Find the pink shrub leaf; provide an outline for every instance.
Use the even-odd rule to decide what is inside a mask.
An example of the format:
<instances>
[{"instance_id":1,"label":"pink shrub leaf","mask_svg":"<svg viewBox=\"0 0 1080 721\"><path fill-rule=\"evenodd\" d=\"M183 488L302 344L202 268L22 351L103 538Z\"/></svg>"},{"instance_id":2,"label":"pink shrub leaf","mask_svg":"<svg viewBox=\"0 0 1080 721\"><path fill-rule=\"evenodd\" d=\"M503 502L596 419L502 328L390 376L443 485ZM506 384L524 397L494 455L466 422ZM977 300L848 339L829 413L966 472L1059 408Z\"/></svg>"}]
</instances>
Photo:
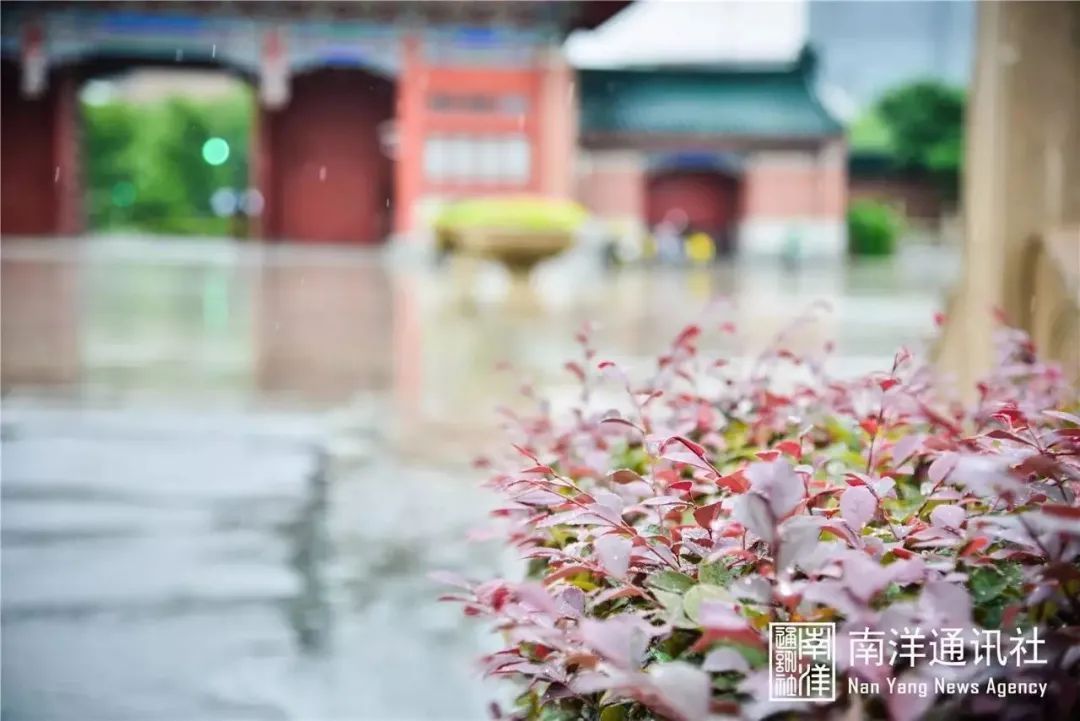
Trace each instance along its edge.
<instances>
[{"instance_id":1,"label":"pink shrub leaf","mask_svg":"<svg viewBox=\"0 0 1080 721\"><path fill-rule=\"evenodd\" d=\"M674 712L674 717L680 721L704 721L709 714L711 682L709 676L699 668L684 662L677 661L653 666L648 671L662 706Z\"/></svg>"},{"instance_id":2,"label":"pink shrub leaf","mask_svg":"<svg viewBox=\"0 0 1080 721\"><path fill-rule=\"evenodd\" d=\"M876 511L877 501L873 492L867 486L851 486L840 495L840 509L842 517L856 532L861 531L873 517Z\"/></svg>"},{"instance_id":3,"label":"pink shrub leaf","mask_svg":"<svg viewBox=\"0 0 1080 721\"><path fill-rule=\"evenodd\" d=\"M957 505L948 504L936 506L930 514L930 521L935 527L953 530L960 528L966 518L966 513L962 507Z\"/></svg>"},{"instance_id":4,"label":"pink shrub leaf","mask_svg":"<svg viewBox=\"0 0 1080 721\"><path fill-rule=\"evenodd\" d=\"M1080 416L1075 414L1057 410L1044 410L1043 413L1046 416L1067 422L1080 427Z\"/></svg>"},{"instance_id":5,"label":"pink shrub leaf","mask_svg":"<svg viewBox=\"0 0 1080 721\"><path fill-rule=\"evenodd\" d=\"M939 455L931 464L928 470L927 475L930 481L937 483L943 482L954 470L957 462L956 455L951 453Z\"/></svg>"},{"instance_id":6,"label":"pink shrub leaf","mask_svg":"<svg viewBox=\"0 0 1080 721\"><path fill-rule=\"evenodd\" d=\"M610 573L617 578L625 578L629 566L632 543L630 539L620 536L609 534L596 539L593 544L602 566Z\"/></svg>"},{"instance_id":7,"label":"pink shrub leaf","mask_svg":"<svg viewBox=\"0 0 1080 721\"><path fill-rule=\"evenodd\" d=\"M641 668L650 639L659 632L637 616L620 615L608 619L600 620L588 618L582 620L579 627L582 640L585 646L598 653L618 668L626 670L636 670Z\"/></svg>"},{"instance_id":8,"label":"pink shrub leaf","mask_svg":"<svg viewBox=\"0 0 1080 721\"><path fill-rule=\"evenodd\" d=\"M1076 663L1072 630L1080 625L1075 559L1080 556L1080 423L1076 395L1057 368L1038 360L1028 337L1006 328L997 333L998 359L969 406L904 350L881 372L855 378L829 379L819 359L795 352L798 326L783 332L745 374L725 361L699 357L700 328L691 327L678 336L652 375L637 386L610 362L596 366L624 386L634 421L595 404L590 393L596 355L585 333L580 340L585 358L566 367L583 385L575 407L557 415L536 391L526 394L535 410L502 413L530 467L521 472L494 472L504 461L494 454L477 468L493 469L490 485L510 500L491 512L494 530L529 563L527 583L432 576L461 589L442 596L495 626L504 647L484 659L487 674L518 681L524 694L510 717L515 721L606 716L692 721L710 716L751 719L791 713L846 718L872 713L906 721L922 716L935 695L890 694L884 682L898 672L909 679L934 679L943 669L884 665L872 677L883 690L856 701L842 691L832 706L769 702L768 673L752 659L767 649L766 623L775 620L836 620L840 644L854 629L971 628L1038 629L1048 664L1023 670L1023 678L1049 682L1045 703L1058 710L1072 703L1051 675ZM979 713L970 697L953 694L947 709L959 718ZM1027 712L1005 697L989 713L1007 717ZM738 696L729 692L729 679L709 674L739 674ZM1013 667L1001 669L1002 680L1021 678ZM841 670L853 670L841 649Z\"/></svg>"},{"instance_id":9,"label":"pink shrub leaf","mask_svg":"<svg viewBox=\"0 0 1080 721\"><path fill-rule=\"evenodd\" d=\"M909 459L912 455L920 451L923 443L923 438L920 434L912 433L908 433L896 442L893 448L892 455L894 464L898 465Z\"/></svg>"},{"instance_id":10,"label":"pink shrub leaf","mask_svg":"<svg viewBox=\"0 0 1080 721\"><path fill-rule=\"evenodd\" d=\"M775 539L775 522L768 503L760 494L749 492L736 498L732 506L731 517L764 541L771 544Z\"/></svg>"},{"instance_id":11,"label":"pink shrub leaf","mask_svg":"<svg viewBox=\"0 0 1080 721\"><path fill-rule=\"evenodd\" d=\"M751 489L766 499L775 520L781 520L791 513L805 497L805 489L802 480L787 460L776 460L775 461L753 463L745 470L745 474L750 483Z\"/></svg>"}]
</instances>

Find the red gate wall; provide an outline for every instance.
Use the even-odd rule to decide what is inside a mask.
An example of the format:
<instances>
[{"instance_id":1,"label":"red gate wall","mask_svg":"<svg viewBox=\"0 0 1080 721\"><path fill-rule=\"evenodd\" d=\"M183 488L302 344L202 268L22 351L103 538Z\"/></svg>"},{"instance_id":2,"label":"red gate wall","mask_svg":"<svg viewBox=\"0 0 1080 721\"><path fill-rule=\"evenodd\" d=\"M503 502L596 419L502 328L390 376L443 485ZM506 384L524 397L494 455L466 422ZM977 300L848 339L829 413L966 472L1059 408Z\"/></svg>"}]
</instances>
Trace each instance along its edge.
<instances>
[{"instance_id":1,"label":"red gate wall","mask_svg":"<svg viewBox=\"0 0 1080 721\"><path fill-rule=\"evenodd\" d=\"M707 231L726 229L738 220L738 183L735 178L710 171L667 171L649 177L647 184L647 218L650 225L655 225L663 220L670 211L678 209L685 213L690 227Z\"/></svg>"},{"instance_id":2,"label":"red gate wall","mask_svg":"<svg viewBox=\"0 0 1080 721\"><path fill-rule=\"evenodd\" d=\"M393 162L380 148L378 127L394 117L393 83L358 70L322 69L291 78L292 96L287 106L278 112L259 108L255 173L265 198L265 217L262 222L262 234L267 238L319 242L353 242L372 243L380 241L390 232L392 208Z\"/></svg>"},{"instance_id":3,"label":"red gate wall","mask_svg":"<svg viewBox=\"0 0 1080 721\"><path fill-rule=\"evenodd\" d=\"M52 74L47 91L39 99L24 98L20 91L21 73L18 64L4 61L0 77L3 111L0 118L0 233L11 235L50 235L76 233L82 229L80 172L78 151L77 81L71 74L61 71Z\"/></svg>"}]
</instances>

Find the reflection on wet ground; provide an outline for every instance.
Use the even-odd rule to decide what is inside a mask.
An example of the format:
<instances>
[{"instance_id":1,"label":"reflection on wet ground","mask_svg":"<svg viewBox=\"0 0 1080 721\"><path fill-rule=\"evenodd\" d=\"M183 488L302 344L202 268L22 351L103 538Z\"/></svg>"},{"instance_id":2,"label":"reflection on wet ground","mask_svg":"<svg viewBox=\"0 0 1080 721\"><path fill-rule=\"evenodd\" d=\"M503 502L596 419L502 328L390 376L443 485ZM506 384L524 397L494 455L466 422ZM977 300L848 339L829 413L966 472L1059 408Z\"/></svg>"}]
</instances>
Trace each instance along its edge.
<instances>
[{"instance_id":1,"label":"reflection on wet ground","mask_svg":"<svg viewBox=\"0 0 1080 721\"><path fill-rule=\"evenodd\" d=\"M720 322L716 296L729 298L741 336L715 339L715 350L739 357L760 346L801 309L823 297L835 307L828 320L803 334L805 343L836 339L838 373L883 366L899 343L918 345L929 337L956 260L943 248L912 248L893 261L832 268L722 265L707 270L647 269L604 270L583 251L540 269L528 302L509 292L500 269L459 263L438 267L410 255L141 239L102 239L89 242L4 242L2 250L3 486L3 718L8 719L480 719L492 690L479 682L470 661L490 642L479 628L462 625L456 608L439 606L425 574L438 567L487 573L514 562L493 548L461 541L468 529L481 524L491 501L478 487L466 461L491 441L492 410L528 378L557 396L570 388L561 363L574 353L572 333L586 319L598 323L597 344L607 356L641 366L687 321ZM517 370L493 372L505 360Z\"/></svg>"}]
</instances>

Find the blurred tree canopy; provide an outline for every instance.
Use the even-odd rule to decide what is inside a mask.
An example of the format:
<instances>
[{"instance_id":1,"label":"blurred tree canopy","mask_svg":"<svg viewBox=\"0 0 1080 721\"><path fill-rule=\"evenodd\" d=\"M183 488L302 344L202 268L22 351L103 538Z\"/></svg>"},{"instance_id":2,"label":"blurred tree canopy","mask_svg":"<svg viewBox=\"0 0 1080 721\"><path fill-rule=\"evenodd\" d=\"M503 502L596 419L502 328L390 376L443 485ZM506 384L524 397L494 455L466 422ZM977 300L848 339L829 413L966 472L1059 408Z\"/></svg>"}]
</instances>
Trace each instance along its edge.
<instances>
[{"instance_id":1,"label":"blurred tree canopy","mask_svg":"<svg viewBox=\"0 0 1080 721\"><path fill-rule=\"evenodd\" d=\"M128 230L165 233L223 235L229 233L231 219L214 216L209 199L218 188L227 187L240 190L248 187L248 156L253 107L250 90L243 88L232 96L205 102L176 98L150 103L107 102L102 104L83 103L84 165L90 227L96 230ZM208 138L221 136L230 146L229 158L217 167L204 161L201 148Z\"/></svg>"},{"instance_id":2,"label":"blurred tree canopy","mask_svg":"<svg viewBox=\"0 0 1080 721\"><path fill-rule=\"evenodd\" d=\"M935 81L927 80L904 85L887 92L875 106L851 127L851 140L853 148L881 151L891 156L899 167L927 172L939 178L948 193L954 196L958 190L963 157L964 118L966 99L964 90Z\"/></svg>"}]
</instances>

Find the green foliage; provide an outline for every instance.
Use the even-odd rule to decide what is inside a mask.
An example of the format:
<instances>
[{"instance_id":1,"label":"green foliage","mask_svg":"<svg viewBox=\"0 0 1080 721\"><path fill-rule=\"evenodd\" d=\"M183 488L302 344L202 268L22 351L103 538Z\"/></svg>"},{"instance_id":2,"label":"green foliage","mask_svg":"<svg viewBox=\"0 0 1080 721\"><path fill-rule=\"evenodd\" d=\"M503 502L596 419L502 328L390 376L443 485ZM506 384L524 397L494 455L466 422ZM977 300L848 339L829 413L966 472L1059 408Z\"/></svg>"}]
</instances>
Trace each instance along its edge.
<instances>
[{"instance_id":1,"label":"green foliage","mask_svg":"<svg viewBox=\"0 0 1080 721\"><path fill-rule=\"evenodd\" d=\"M876 108L872 108L853 121L848 129L848 141L852 150L864 152L871 151L891 153L892 149L892 136L889 128Z\"/></svg>"},{"instance_id":2,"label":"green foliage","mask_svg":"<svg viewBox=\"0 0 1080 721\"><path fill-rule=\"evenodd\" d=\"M847 221L849 244L851 252L856 255L877 256L889 255L893 252L897 238L902 231L903 223L900 215L891 206L875 201L864 200L853 203L848 210Z\"/></svg>"},{"instance_id":3,"label":"green foliage","mask_svg":"<svg viewBox=\"0 0 1080 721\"><path fill-rule=\"evenodd\" d=\"M722 561L714 561L712 562L704 562L699 565L699 578L702 583L718 585L726 587L733 579L734 575Z\"/></svg>"},{"instance_id":4,"label":"green foliage","mask_svg":"<svg viewBox=\"0 0 1080 721\"><path fill-rule=\"evenodd\" d=\"M919 81L895 89L885 95L874 109L887 131L892 155L901 167L923 170L935 174L950 192L956 193L963 160L963 130L966 99L963 90L932 81Z\"/></svg>"},{"instance_id":5,"label":"green foliage","mask_svg":"<svg viewBox=\"0 0 1080 721\"><path fill-rule=\"evenodd\" d=\"M1007 604L1019 602L1023 596L1023 578L1021 565L1015 563L1004 563L997 565L980 566L971 571L969 578L969 589L975 604L975 612L977 619L983 626L995 628L1000 626L1003 612Z\"/></svg>"},{"instance_id":6,"label":"green foliage","mask_svg":"<svg viewBox=\"0 0 1080 721\"><path fill-rule=\"evenodd\" d=\"M649 577L648 584L652 587L662 590L681 593L684 593L696 584L694 579L684 573L668 570L662 570Z\"/></svg>"},{"instance_id":7,"label":"green foliage","mask_svg":"<svg viewBox=\"0 0 1080 721\"><path fill-rule=\"evenodd\" d=\"M120 229L182 234L228 234L231 220L212 215L209 197L220 187L244 188L248 187L248 150L253 104L250 92L245 87L232 97L203 102L177 98L142 105L116 101L99 105L83 104L85 171L90 228L97 230ZM202 143L215 135L228 141L231 151L228 161L220 166L210 166L201 158Z\"/></svg>"}]
</instances>

